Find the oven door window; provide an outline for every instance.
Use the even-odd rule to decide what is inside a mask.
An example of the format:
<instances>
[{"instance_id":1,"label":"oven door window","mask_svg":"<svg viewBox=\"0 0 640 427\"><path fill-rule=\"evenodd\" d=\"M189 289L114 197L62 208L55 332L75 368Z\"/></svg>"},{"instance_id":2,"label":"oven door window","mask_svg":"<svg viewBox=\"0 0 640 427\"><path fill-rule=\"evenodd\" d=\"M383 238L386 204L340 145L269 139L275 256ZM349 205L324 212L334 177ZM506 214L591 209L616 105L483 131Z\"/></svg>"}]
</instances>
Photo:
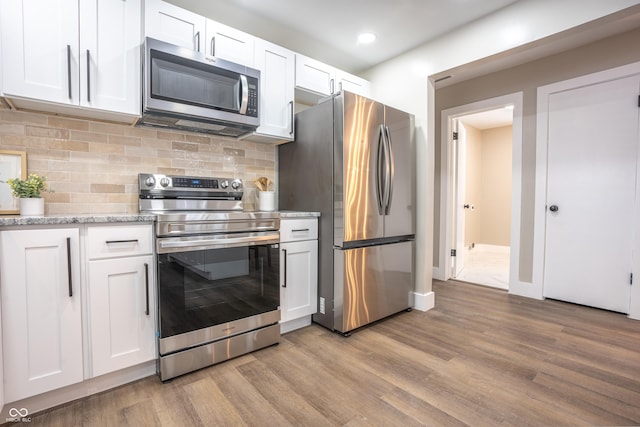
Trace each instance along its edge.
<instances>
[{"instance_id":1,"label":"oven door window","mask_svg":"<svg viewBox=\"0 0 640 427\"><path fill-rule=\"evenodd\" d=\"M161 315L160 326L162 338L196 330L275 310L279 307L279 251L276 245L257 245L252 246L158 254L158 277Z\"/></svg>"}]
</instances>

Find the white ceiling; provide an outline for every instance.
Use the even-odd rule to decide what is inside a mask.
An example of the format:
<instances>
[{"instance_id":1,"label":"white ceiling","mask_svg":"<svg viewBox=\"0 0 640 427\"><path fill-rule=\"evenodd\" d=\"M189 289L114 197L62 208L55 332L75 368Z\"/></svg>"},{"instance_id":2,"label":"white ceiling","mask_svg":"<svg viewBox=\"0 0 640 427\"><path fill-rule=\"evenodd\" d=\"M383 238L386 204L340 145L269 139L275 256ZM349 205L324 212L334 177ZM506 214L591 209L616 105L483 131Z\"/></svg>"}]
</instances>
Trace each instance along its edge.
<instances>
[{"instance_id":1,"label":"white ceiling","mask_svg":"<svg viewBox=\"0 0 640 427\"><path fill-rule=\"evenodd\" d=\"M466 115L459 118L462 123L473 127L479 130L482 130L511 125L513 121L513 109L499 108L493 110L485 111Z\"/></svg>"},{"instance_id":2,"label":"white ceiling","mask_svg":"<svg viewBox=\"0 0 640 427\"><path fill-rule=\"evenodd\" d=\"M426 42L511 4L519 0L288 0L167 0L172 3L233 27L327 63L352 73L357 73L394 57ZM357 45L357 34L364 31L374 32L378 39L371 45Z\"/></svg>"}]
</instances>

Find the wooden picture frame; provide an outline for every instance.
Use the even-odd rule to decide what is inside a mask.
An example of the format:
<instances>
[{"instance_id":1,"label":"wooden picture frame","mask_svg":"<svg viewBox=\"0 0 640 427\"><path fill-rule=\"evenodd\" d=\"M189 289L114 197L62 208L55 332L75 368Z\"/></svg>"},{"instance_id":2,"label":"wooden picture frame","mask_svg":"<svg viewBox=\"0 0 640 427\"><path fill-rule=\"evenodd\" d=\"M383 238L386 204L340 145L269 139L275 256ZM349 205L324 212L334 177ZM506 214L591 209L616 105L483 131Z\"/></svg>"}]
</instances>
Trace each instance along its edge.
<instances>
[{"instance_id":1,"label":"wooden picture frame","mask_svg":"<svg viewBox=\"0 0 640 427\"><path fill-rule=\"evenodd\" d=\"M27 178L27 165L26 152L20 151L4 150L0 150L0 214L19 214L19 200L13 197L10 186L6 181L12 178L19 178L23 180Z\"/></svg>"}]
</instances>

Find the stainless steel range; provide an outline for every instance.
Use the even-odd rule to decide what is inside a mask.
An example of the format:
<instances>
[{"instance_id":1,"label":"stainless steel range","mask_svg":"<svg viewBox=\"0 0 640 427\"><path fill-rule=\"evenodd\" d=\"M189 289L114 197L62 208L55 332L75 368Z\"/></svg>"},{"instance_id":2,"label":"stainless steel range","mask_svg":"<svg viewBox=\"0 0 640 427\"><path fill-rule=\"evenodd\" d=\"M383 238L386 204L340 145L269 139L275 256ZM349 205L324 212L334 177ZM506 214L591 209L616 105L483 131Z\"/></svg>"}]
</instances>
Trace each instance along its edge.
<instances>
[{"instance_id":1,"label":"stainless steel range","mask_svg":"<svg viewBox=\"0 0 640 427\"><path fill-rule=\"evenodd\" d=\"M157 214L156 235L159 327L159 374L162 381L277 343L280 337L279 282L279 214L272 212L246 212L242 210L243 183L240 179L139 174L139 211Z\"/></svg>"}]
</instances>

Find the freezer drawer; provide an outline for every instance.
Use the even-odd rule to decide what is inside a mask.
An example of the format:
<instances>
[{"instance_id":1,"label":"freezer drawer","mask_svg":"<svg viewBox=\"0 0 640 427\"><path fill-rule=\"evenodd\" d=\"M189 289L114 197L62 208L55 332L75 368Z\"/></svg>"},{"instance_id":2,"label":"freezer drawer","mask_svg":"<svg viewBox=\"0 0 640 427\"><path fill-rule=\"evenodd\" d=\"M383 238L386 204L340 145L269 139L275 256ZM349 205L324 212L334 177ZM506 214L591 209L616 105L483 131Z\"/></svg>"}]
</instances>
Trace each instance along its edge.
<instances>
[{"instance_id":1,"label":"freezer drawer","mask_svg":"<svg viewBox=\"0 0 640 427\"><path fill-rule=\"evenodd\" d=\"M397 243L344 250L334 249L334 330L344 333L411 307L413 303L413 264L414 240Z\"/></svg>"}]
</instances>

